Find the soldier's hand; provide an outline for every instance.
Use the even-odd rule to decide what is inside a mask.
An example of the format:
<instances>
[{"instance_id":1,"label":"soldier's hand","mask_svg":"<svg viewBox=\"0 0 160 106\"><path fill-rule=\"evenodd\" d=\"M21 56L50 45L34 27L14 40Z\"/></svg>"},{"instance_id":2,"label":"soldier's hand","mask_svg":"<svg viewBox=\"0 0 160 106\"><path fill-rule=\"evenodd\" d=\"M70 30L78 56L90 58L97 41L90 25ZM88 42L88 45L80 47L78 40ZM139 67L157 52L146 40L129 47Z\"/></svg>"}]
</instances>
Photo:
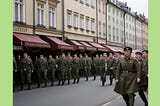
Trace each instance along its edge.
<instances>
[{"instance_id":1,"label":"soldier's hand","mask_svg":"<svg viewBox=\"0 0 160 106\"><path fill-rule=\"evenodd\" d=\"M141 81L140 78L137 78L137 83L139 83Z\"/></svg>"},{"instance_id":2,"label":"soldier's hand","mask_svg":"<svg viewBox=\"0 0 160 106\"><path fill-rule=\"evenodd\" d=\"M115 81L117 84L119 82L117 78Z\"/></svg>"}]
</instances>

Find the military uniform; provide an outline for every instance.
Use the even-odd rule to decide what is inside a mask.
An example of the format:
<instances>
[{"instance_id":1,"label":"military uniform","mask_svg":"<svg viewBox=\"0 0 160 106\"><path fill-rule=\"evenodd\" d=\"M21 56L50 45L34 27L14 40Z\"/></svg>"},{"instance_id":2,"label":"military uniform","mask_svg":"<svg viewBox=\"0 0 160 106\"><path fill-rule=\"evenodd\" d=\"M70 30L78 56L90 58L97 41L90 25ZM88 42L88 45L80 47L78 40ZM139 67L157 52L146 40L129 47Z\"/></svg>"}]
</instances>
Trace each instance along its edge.
<instances>
[{"instance_id":1,"label":"military uniform","mask_svg":"<svg viewBox=\"0 0 160 106\"><path fill-rule=\"evenodd\" d=\"M27 58L28 59L22 59L20 65L20 69L21 83L21 88L22 90L25 82L26 80L28 84L28 91L30 89L31 79L31 74L34 69L33 65L32 60L31 60Z\"/></svg>"},{"instance_id":2,"label":"military uniform","mask_svg":"<svg viewBox=\"0 0 160 106\"><path fill-rule=\"evenodd\" d=\"M15 74L17 71L17 63L15 57L13 57L13 91L15 87L15 81L16 77Z\"/></svg>"},{"instance_id":3,"label":"military uniform","mask_svg":"<svg viewBox=\"0 0 160 106\"><path fill-rule=\"evenodd\" d=\"M48 69L48 64L46 59L39 59L35 62L35 66L37 71L38 83L38 89L40 86L42 78L43 79L45 83L45 88L47 85L47 72L49 68Z\"/></svg>"},{"instance_id":4,"label":"military uniform","mask_svg":"<svg viewBox=\"0 0 160 106\"><path fill-rule=\"evenodd\" d=\"M94 72L94 81L96 78L97 74L99 74L99 71L100 67L99 69L100 65L100 58L99 57L95 57L93 60L93 64L94 70L93 68Z\"/></svg>"},{"instance_id":5,"label":"military uniform","mask_svg":"<svg viewBox=\"0 0 160 106\"><path fill-rule=\"evenodd\" d=\"M62 81L62 85L66 84L65 83L65 81L67 74L66 76L67 68L67 59L65 57L61 57L60 59L59 57L58 66L60 74L60 81Z\"/></svg>"},{"instance_id":6,"label":"military uniform","mask_svg":"<svg viewBox=\"0 0 160 106\"><path fill-rule=\"evenodd\" d=\"M73 62L72 68L72 72L74 81L73 83L75 83L77 78L77 82L78 84L79 82L79 73L80 63L80 59L78 57L74 57L72 62Z\"/></svg>"},{"instance_id":7,"label":"military uniform","mask_svg":"<svg viewBox=\"0 0 160 106\"><path fill-rule=\"evenodd\" d=\"M67 70L66 68L66 79L68 80L68 84L70 84L71 75L72 65L73 64L72 61L72 57L70 57L66 58L67 61L66 66Z\"/></svg>"},{"instance_id":8,"label":"military uniform","mask_svg":"<svg viewBox=\"0 0 160 106\"><path fill-rule=\"evenodd\" d=\"M86 57L88 58L84 58L84 62L85 70L86 81L88 81L88 77L90 76L90 72L92 63L92 61L90 57Z\"/></svg>"},{"instance_id":9,"label":"military uniform","mask_svg":"<svg viewBox=\"0 0 160 106\"><path fill-rule=\"evenodd\" d=\"M80 75L84 76L84 74L85 66L86 62L84 58L79 58L79 71Z\"/></svg>"},{"instance_id":10,"label":"military uniform","mask_svg":"<svg viewBox=\"0 0 160 106\"><path fill-rule=\"evenodd\" d=\"M113 58L108 58L107 63L107 75L109 75L110 79L110 84L111 86L113 81L114 75L114 69L115 59Z\"/></svg>"},{"instance_id":11,"label":"military uniform","mask_svg":"<svg viewBox=\"0 0 160 106\"><path fill-rule=\"evenodd\" d=\"M50 76L51 76L51 86L53 86L54 85L55 77L56 66L56 62L55 59L52 58L48 60L48 64Z\"/></svg>"},{"instance_id":12,"label":"military uniform","mask_svg":"<svg viewBox=\"0 0 160 106\"><path fill-rule=\"evenodd\" d=\"M140 68L137 61L135 61L137 60L131 57L127 58L128 57L123 57L120 61L117 68L115 79L118 79L118 83L117 81L114 91L122 95L124 99L126 102L127 106L133 106L134 102L134 98L135 94L134 93L139 91L139 87L137 82L137 78L140 78L141 73L140 72Z\"/></svg>"}]
</instances>

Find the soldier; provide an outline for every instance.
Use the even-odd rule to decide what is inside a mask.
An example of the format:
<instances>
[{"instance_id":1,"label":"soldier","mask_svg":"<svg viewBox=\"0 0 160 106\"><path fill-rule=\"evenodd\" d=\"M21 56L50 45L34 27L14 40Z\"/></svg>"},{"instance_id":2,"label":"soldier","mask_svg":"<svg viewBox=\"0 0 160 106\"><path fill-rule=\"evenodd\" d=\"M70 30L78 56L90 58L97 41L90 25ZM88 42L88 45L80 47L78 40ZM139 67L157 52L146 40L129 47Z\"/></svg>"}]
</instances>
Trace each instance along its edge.
<instances>
[{"instance_id":1,"label":"soldier","mask_svg":"<svg viewBox=\"0 0 160 106\"><path fill-rule=\"evenodd\" d=\"M145 82L146 84L145 79L146 81L146 76L142 70L143 70L142 67L143 63L142 58L142 53L138 51L139 52L134 53L136 54L135 57L137 61L138 62L141 69L141 82L139 84L140 89L139 94L141 98L145 104L145 106L148 106L148 102L143 91L145 90L144 85L146 85Z\"/></svg>"},{"instance_id":2,"label":"soldier","mask_svg":"<svg viewBox=\"0 0 160 106\"><path fill-rule=\"evenodd\" d=\"M56 54L55 61L57 65L56 66L56 72L58 79L58 84L56 85L60 85L61 79L61 75L58 65L59 67L59 56L57 55Z\"/></svg>"},{"instance_id":3,"label":"soldier","mask_svg":"<svg viewBox=\"0 0 160 106\"><path fill-rule=\"evenodd\" d=\"M31 78L31 73L32 73L34 69L33 65L32 60L28 58L28 54L26 53L24 53L24 57L21 62L20 66L20 70L21 82L21 90L23 90L24 84L26 80L28 84L28 90L30 90Z\"/></svg>"},{"instance_id":4,"label":"soldier","mask_svg":"<svg viewBox=\"0 0 160 106\"><path fill-rule=\"evenodd\" d=\"M66 76L67 64L67 60L64 53L62 53L62 55L59 59L58 66L60 73L60 83L62 80L62 85L66 84L65 83Z\"/></svg>"},{"instance_id":5,"label":"soldier","mask_svg":"<svg viewBox=\"0 0 160 106\"><path fill-rule=\"evenodd\" d=\"M102 85L103 87L106 81L106 77L107 67L107 54L105 53L103 53L103 59L101 61L102 67L101 65L102 69L101 76Z\"/></svg>"},{"instance_id":6,"label":"soldier","mask_svg":"<svg viewBox=\"0 0 160 106\"><path fill-rule=\"evenodd\" d=\"M85 54L85 60L84 58L85 64L85 71L86 81L88 81L88 77L90 76L90 73L92 61L90 57L89 58L87 54Z\"/></svg>"},{"instance_id":7,"label":"soldier","mask_svg":"<svg viewBox=\"0 0 160 106\"><path fill-rule=\"evenodd\" d=\"M67 67L66 72L68 82L68 86L70 84L71 74L72 66L73 62L72 64L72 58L70 54L71 53L67 53L67 59L66 57L67 61L67 65L66 63Z\"/></svg>"},{"instance_id":8,"label":"soldier","mask_svg":"<svg viewBox=\"0 0 160 106\"><path fill-rule=\"evenodd\" d=\"M77 54L74 54L74 57L72 62L73 62L72 68L73 78L74 79L73 84L75 84L77 78L77 83L79 83L79 69L80 65L79 62L80 64L79 59L77 56Z\"/></svg>"},{"instance_id":9,"label":"soldier","mask_svg":"<svg viewBox=\"0 0 160 106\"><path fill-rule=\"evenodd\" d=\"M117 68L116 75L115 79L116 85L114 89L114 91L122 95L125 102L126 102L127 106L134 106L135 95L134 93L139 91L139 87L138 84L140 81L141 72L140 74L140 68L137 61L132 56L131 58L132 48L128 47L125 47L124 50L124 57L122 58L121 59L119 63Z\"/></svg>"},{"instance_id":10,"label":"soldier","mask_svg":"<svg viewBox=\"0 0 160 106\"><path fill-rule=\"evenodd\" d=\"M113 67L114 69L115 59L113 57L113 52L110 52L109 55L109 57L107 61L107 74L109 75L110 81L110 85L112 85L113 80L114 76L114 72L112 71L114 71Z\"/></svg>"},{"instance_id":11,"label":"soldier","mask_svg":"<svg viewBox=\"0 0 160 106\"><path fill-rule=\"evenodd\" d=\"M47 74L48 68L48 64L46 60L42 54L41 54L39 59L35 62L35 67L37 71L38 81L38 88L40 88L41 80L43 79L45 83L45 86L43 87L47 87Z\"/></svg>"},{"instance_id":12,"label":"soldier","mask_svg":"<svg viewBox=\"0 0 160 106\"><path fill-rule=\"evenodd\" d=\"M84 70L85 62L82 54L80 54L79 57L79 69L80 75L84 76Z\"/></svg>"},{"instance_id":13,"label":"soldier","mask_svg":"<svg viewBox=\"0 0 160 106\"><path fill-rule=\"evenodd\" d=\"M15 74L17 71L17 63L15 57L13 55L13 90L14 92L15 84L15 76L16 78Z\"/></svg>"},{"instance_id":14,"label":"soldier","mask_svg":"<svg viewBox=\"0 0 160 106\"><path fill-rule=\"evenodd\" d=\"M49 71L51 78L51 86L55 85L54 84L55 79L55 75L56 67L57 67L55 59L53 59L52 55L49 55L48 65L49 69Z\"/></svg>"},{"instance_id":15,"label":"soldier","mask_svg":"<svg viewBox=\"0 0 160 106\"><path fill-rule=\"evenodd\" d=\"M93 64L94 70L93 68L94 72L94 79L92 80L95 80L97 75L99 71L100 63L99 55L97 53L96 56L93 60Z\"/></svg>"}]
</instances>

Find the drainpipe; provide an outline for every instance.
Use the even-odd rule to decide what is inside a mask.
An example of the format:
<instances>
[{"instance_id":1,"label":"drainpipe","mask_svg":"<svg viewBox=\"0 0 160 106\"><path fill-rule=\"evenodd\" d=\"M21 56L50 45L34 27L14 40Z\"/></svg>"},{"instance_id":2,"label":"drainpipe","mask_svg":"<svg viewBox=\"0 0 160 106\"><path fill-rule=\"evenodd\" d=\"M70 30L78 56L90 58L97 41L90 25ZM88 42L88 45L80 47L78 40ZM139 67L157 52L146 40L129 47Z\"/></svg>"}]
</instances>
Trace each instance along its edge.
<instances>
[{"instance_id":1,"label":"drainpipe","mask_svg":"<svg viewBox=\"0 0 160 106\"><path fill-rule=\"evenodd\" d=\"M123 15L124 23L124 48L126 46L126 42L125 35L125 18L126 12L125 10Z\"/></svg>"},{"instance_id":2,"label":"drainpipe","mask_svg":"<svg viewBox=\"0 0 160 106\"><path fill-rule=\"evenodd\" d=\"M98 0L96 0L96 33L97 37L96 35L97 41L96 41L98 44L98 22L99 24L98 19Z\"/></svg>"},{"instance_id":3,"label":"drainpipe","mask_svg":"<svg viewBox=\"0 0 160 106\"><path fill-rule=\"evenodd\" d=\"M64 23L64 18L65 20L64 15L64 0L62 0L62 40L64 41L65 40L64 31L64 26L65 28Z\"/></svg>"},{"instance_id":4,"label":"drainpipe","mask_svg":"<svg viewBox=\"0 0 160 106\"><path fill-rule=\"evenodd\" d=\"M33 32L32 32L34 36L35 34L35 0L33 0Z\"/></svg>"},{"instance_id":5,"label":"drainpipe","mask_svg":"<svg viewBox=\"0 0 160 106\"><path fill-rule=\"evenodd\" d=\"M106 5L106 11L105 15L106 23L106 46L107 44L107 32L108 28L107 21L108 17L107 19L108 14L107 13L108 11L107 6L110 2L111 1L107 0Z\"/></svg>"}]
</instances>

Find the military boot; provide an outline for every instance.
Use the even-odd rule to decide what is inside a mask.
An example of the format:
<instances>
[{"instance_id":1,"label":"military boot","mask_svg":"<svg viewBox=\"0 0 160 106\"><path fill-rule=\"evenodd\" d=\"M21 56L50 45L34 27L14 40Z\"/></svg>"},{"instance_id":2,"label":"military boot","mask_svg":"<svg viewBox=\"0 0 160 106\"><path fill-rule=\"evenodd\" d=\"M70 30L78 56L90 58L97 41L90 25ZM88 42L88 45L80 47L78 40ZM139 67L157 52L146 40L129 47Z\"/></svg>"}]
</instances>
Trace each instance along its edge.
<instances>
[{"instance_id":1,"label":"military boot","mask_svg":"<svg viewBox=\"0 0 160 106\"><path fill-rule=\"evenodd\" d=\"M96 75L94 75L94 79L93 80L97 79L96 78Z\"/></svg>"},{"instance_id":2,"label":"military boot","mask_svg":"<svg viewBox=\"0 0 160 106\"><path fill-rule=\"evenodd\" d=\"M73 85L74 83L75 85L76 80L74 77Z\"/></svg>"},{"instance_id":3,"label":"military boot","mask_svg":"<svg viewBox=\"0 0 160 106\"><path fill-rule=\"evenodd\" d=\"M134 106L135 96L135 94L133 93L129 94L128 93L129 99L129 106Z\"/></svg>"},{"instance_id":4,"label":"military boot","mask_svg":"<svg viewBox=\"0 0 160 106\"><path fill-rule=\"evenodd\" d=\"M139 90L139 94L141 98L145 104L145 106L148 106L148 102L144 93L142 89L140 92Z\"/></svg>"},{"instance_id":5,"label":"military boot","mask_svg":"<svg viewBox=\"0 0 160 106\"><path fill-rule=\"evenodd\" d=\"M30 90L30 84L28 84L28 90Z\"/></svg>"},{"instance_id":6,"label":"military boot","mask_svg":"<svg viewBox=\"0 0 160 106\"><path fill-rule=\"evenodd\" d=\"M86 78L86 81L88 81L88 75Z\"/></svg>"},{"instance_id":7,"label":"military boot","mask_svg":"<svg viewBox=\"0 0 160 106\"><path fill-rule=\"evenodd\" d=\"M47 87L47 82L45 80L45 87Z\"/></svg>"},{"instance_id":8,"label":"military boot","mask_svg":"<svg viewBox=\"0 0 160 106\"><path fill-rule=\"evenodd\" d=\"M126 103L127 106L129 106L129 96L127 95L123 95L123 98Z\"/></svg>"},{"instance_id":9,"label":"military boot","mask_svg":"<svg viewBox=\"0 0 160 106\"><path fill-rule=\"evenodd\" d=\"M58 80L58 84L56 85L60 85L60 82L62 81Z\"/></svg>"},{"instance_id":10,"label":"military boot","mask_svg":"<svg viewBox=\"0 0 160 106\"><path fill-rule=\"evenodd\" d=\"M77 83L79 83L79 77L77 80Z\"/></svg>"},{"instance_id":11,"label":"military boot","mask_svg":"<svg viewBox=\"0 0 160 106\"><path fill-rule=\"evenodd\" d=\"M68 79L68 86L70 83L70 79Z\"/></svg>"},{"instance_id":12,"label":"military boot","mask_svg":"<svg viewBox=\"0 0 160 106\"><path fill-rule=\"evenodd\" d=\"M62 85L66 84L65 83L65 80L62 80Z\"/></svg>"}]
</instances>

